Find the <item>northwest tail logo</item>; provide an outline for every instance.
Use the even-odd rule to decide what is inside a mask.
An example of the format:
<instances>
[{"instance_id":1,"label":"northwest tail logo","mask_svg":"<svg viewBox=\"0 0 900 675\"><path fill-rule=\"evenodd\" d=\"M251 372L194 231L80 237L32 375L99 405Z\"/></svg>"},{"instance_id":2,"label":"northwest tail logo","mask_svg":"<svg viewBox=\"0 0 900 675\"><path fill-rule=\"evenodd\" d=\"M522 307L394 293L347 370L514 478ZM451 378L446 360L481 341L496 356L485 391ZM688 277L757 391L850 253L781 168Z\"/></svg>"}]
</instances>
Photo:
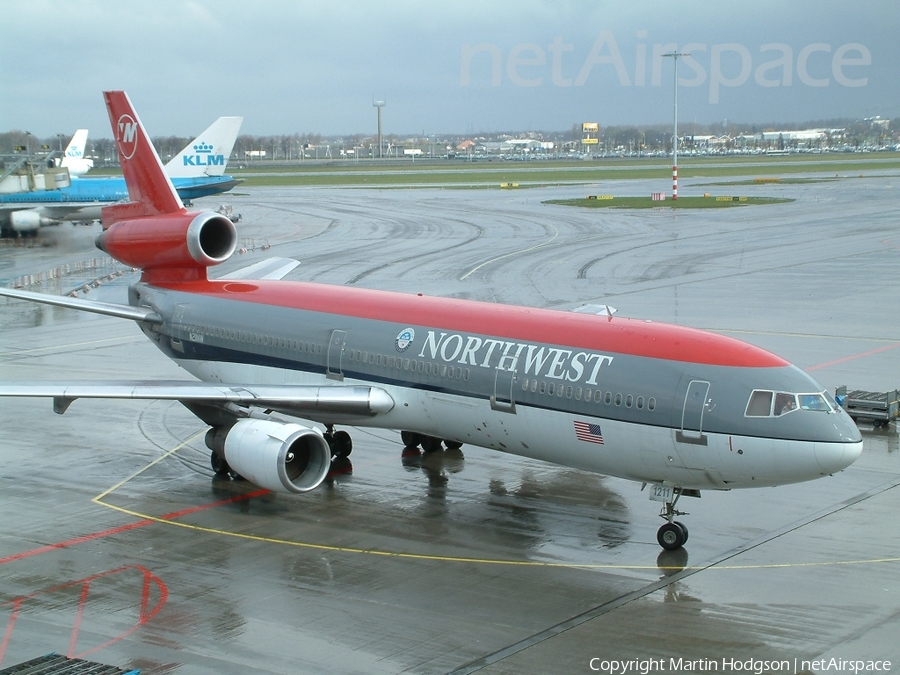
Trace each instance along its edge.
<instances>
[{"instance_id":1,"label":"northwest tail logo","mask_svg":"<svg viewBox=\"0 0 900 675\"><path fill-rule=\"evenodd\" d=\"M137 135L137 121L129 114L122 114L117 123L117 142L124 158L131 159L136 151L138 138Z\"/></svg>"}]
</instances>

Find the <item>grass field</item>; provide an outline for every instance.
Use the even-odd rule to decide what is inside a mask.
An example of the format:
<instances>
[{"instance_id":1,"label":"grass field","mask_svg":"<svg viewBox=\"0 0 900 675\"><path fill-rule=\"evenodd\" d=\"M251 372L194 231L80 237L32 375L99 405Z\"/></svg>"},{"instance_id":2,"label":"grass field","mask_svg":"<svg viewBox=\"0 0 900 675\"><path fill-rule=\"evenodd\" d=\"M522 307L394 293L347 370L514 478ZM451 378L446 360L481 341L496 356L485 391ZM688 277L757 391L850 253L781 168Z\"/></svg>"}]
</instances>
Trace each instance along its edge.
<instances>
[{"instance_id":1,"label":"grass field","mask_svg":"<svg viewBox=\"0 0 900 675\"><path fill-rule=\"evenodd\" d=\"M548 200L542 203L593 208L617 208L636 209L659 208L675 209L717 208L732 208L753 205L787 203L795 200L784 198L750 197L680 196L677 200L654 201L649 197L616 197L604 199L590 199Z\"/></svg>"},{"instance_id":2,"label":"grass field","mask_svg":"<svg viewBox=\"0 0 900 675\"><path fill-rule=\"evenodd\" d=\"M660 159L611 159L583 161L520 161L408 160L317 161L269 163L263 166L228 166L227 173L243 180L246 186L421 187L499 188L504 183L518 183L520 188L564 184L595 184L610 180L637 179L659 179L664 185L671 175L671 165ZM791 175L801 173L826 173L832 178L856 177L868 171L900 170L900 152L885 153L814 155L684 158L679 161L679 175L682 179L704 177L714 178L749 177L745 184L753 184L752 177L784 177L781 182L789 183ZM116 174L117 170L95 170L90 175Z\"/></svg>"}]
</instances>

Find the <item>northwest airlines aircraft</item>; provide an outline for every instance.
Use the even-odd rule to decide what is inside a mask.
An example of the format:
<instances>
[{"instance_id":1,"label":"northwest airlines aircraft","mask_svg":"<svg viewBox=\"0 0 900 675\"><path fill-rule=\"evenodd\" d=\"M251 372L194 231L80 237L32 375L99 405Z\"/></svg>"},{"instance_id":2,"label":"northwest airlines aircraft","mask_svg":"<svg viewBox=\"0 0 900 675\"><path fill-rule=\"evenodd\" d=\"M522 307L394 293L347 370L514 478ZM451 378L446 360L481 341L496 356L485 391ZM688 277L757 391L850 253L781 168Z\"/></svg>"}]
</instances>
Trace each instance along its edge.
<instances>
[{"instance_id":1,"label":"northwest airlines aircraft","mask_svg":"<svg viewBox=\"0 0 900 675\"><path fill-rule=\"evenodd\" d=\"M666 549L680 548L689 536L675 507L680 496L698 496L700 491L783 485L833 474L850 465L862 452L861 434L847 415L815 381L787 361L751 345L719 335L655 322L279 280L279 272L209 281L206 269L227 259L236 247L236 226L221 214L187 212L174 190L125 92L113 91L105 97L132 203L105 207L97 245L120 262L142 269L142 277L130 288L128 307L4 289L0 293L134 320L162 352L198 378L200 382L5 383L1 395L54 397L54 410L61 414L76 397L176 399L211 427L206 438L215 472L238 474L269 490L298 494L318 487L328 474L333 456L346 456L352 448L348 432L333 429L339 423L400 429L405 443L430 449L466 443L649 484L651 497L662 503L658 542ZM321 422L326 431L281 419L284 415Z\"/></svg>"}]
</instances>

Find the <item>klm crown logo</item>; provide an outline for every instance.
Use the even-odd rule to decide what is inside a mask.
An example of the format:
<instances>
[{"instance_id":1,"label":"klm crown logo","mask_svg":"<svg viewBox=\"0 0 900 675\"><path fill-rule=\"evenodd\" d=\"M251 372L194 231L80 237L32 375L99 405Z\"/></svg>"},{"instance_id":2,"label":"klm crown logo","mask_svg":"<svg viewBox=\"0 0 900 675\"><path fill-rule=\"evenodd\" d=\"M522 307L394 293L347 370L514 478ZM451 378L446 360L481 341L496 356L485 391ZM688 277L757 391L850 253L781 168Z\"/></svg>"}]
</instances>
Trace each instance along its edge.
<instances>
[{"instance_id":1,"label":"klm crown logo","mask_svg":"<svg viewBox=\"0 0 900 675\"><path fill-rule=\"evenodd\" d=\"M193 155L187 154L183 155L183 166L225 166L225 157L221 154L213 154L214 146L202 141L192 146L194 153Z\"/></svg>"}]
</instances>

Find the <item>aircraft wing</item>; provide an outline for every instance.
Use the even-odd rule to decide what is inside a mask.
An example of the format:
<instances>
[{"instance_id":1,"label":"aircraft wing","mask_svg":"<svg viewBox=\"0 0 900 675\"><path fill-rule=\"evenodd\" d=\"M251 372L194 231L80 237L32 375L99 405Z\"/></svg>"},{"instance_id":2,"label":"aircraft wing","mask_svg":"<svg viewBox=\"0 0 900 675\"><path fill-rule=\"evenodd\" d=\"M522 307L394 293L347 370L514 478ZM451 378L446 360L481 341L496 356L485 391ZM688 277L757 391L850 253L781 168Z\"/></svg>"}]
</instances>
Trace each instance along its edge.
<instances>
[{"instance_id":1,"label":"aircraft wing","mask_svg":"<svg viewBox=\"0 0 900 675\"><path fill-rule=\"evenodd\" d=\"M196 381L124 381L112 382L92 381L70 382L42 381L8 383L0 384L0 397L35 397L52 398L55 413L63 414L74 400L81 398L171 400L184 403L224 407L230 404L243 407L257 407L315 419L323 416L370 417L390 411L394 405L392 397L383 389L376 387L342 385L324 386L215 384Z\"/></svg>"},{"instance_id":2,"label":"aircraft wing","mask_svg":"<svg viewBox=\"0 0 900 675\"><path fill-rule=\"evenodd\" d=\"M47 202L13 201L9 200L0 203L0 220L10 219L10 214L17 211L34 211L37 218L41 218L41 225L53 224L57 221L59 222L71 220L87 221L99 219L101 203L84 201L60 202Z\"/></svg>"},{"instance_id":3,"label":"aircraft wing","mask_svg":"<svg viewBox=\"0 0 900 675\"><path fill-rule=\"evenodd\" d=\"M0 288L0 296L5 296L23 300L65 307L110 316L154 323L162 323L162 319L156 312L149 308L86 300L65 296L60 296L6 288Z\"/></svg>"}]
</instances>

